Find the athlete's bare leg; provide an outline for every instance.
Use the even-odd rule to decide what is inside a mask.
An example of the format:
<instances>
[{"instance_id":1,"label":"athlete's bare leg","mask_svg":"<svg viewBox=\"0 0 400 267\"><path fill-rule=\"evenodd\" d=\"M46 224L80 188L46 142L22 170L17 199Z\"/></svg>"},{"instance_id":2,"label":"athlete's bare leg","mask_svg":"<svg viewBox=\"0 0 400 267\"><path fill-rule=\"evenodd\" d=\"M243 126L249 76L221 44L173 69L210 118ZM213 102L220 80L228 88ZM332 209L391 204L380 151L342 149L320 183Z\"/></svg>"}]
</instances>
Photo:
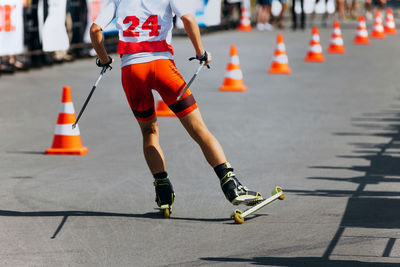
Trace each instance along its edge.
<instances>
[{"instance_id":1,"label":"athlete's bare leg","mask_svg":"<svg viewBox=\"0 0 400 267\"><path fill-rule=\"evenodd\" d=\"M213 167L223 163L227 162L226 157L222 148L220 144L216 138L211 134L204 122L198 109L194 110L194 111L180 119L181 123L189 134L199 145L208 163Z\"/></svg>"},{"instance_id":2,"label":"athlete's bare leg","mask_svg":"<svg viewBox=\"0 0 400 267\"><path fill-rule=\"evenodd\" d=\"M143 150L146 161L150 170L152 174L154 174L167 171L166 170L164 156L161 147L159 143L159 132L157 120L155 117L153 120L145 122L138 120L141 130L143 138Z\"/></svg>"},{"instance_id":3,"label":"athlete's bare leg","mask_svg":"<svg viewBox=\"0 0 400 267\"><path fill-rule=\"evenodd\" d=\"M208 162L214 169L217 175L220 180L221 188L228 200L235 205L242 203L242 204L253 205L263 199L260 193L250 190L242 185L236 177L231 166L227 161L223 150L220 144L215 137L211 134L203 121L199 110L197 109L180 119L182 124L190 135L199 145L202 150L204 155Z\"/></svg>"}]
</instances>

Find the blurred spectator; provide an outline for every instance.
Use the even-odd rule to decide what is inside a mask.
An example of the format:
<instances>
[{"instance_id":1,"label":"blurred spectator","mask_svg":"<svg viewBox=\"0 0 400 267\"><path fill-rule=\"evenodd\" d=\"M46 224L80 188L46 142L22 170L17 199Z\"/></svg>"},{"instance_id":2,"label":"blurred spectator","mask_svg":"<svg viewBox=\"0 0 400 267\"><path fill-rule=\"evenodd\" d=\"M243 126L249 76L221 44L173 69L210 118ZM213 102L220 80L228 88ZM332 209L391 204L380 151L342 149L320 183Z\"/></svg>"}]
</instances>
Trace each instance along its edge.
<instances>
[{"instance_id":1,"label":"blurred spectator","mask_svg":"<svg viewBox=\"0 0 400 267\"><path fill-rule=\"evenodd\" d=\"M27 47L28 53L32 53L28 57L29 66L34 68L41 67L45 64L46 60L45 61L46 56L42 53L40 53L42 47L39 34L39 17L38 13L39 5L39 0L30 0L27 6L24 17L25 23L25 44Z\"/></svg>"},{"instance_id":2,"label":"blurred spectator","mask_svg":"<svg viewBox=\"0 0 400 267\"><path fill-rule=\"evenodd\" d=\"M286 0L271 0L270 4L271 6L271 13L270 24L273 25L275 24L277 28L282 29L284 28L283 20L284 16L286 10L287 2ZM279 14L277 14L273 11L276 9L280 9Z\"/></svg>"},{"instance_id":3,"label":"blurred spectator","mask_svg":"<svg viewBox=\"0 0 400 267\"><path fill-rule=\"evenodd\" d=\"M69 32L72 47L68 53L74 57L84 57L88 56L89 50L87 47L78 45L84 43L84 36L86 28L87 22L88 13L87 0L67 0L67 11L68 15L67 16L67 28ZM68 25L69 21L70 25Z\"/></svg>"},{"instance_id":4,"label":"blurred spectator","mask_svg":"<svg viewBox=\"0 0 400 267\"><path fill-rule=\"evenodd\" d=\"M10 60L12 56L5 56L0 58L0 72L6 74L10 74L14 73L14 68L11 63Z\"/></svg>"},{"instance_id":5,"label":"blurred spectator","mask_svg":"<svg viewBox=\"0 0 400 267\"><path fill-rule=\"evenodd\" d=\"M328 19L330 15L328 6L329 6L330 2L329 0L316 0L315 5L314 11L312 12L310 17L311 23L311 25L313 25L317 11L316 12L317 6L317 5L321 3L320 1L324 1L323 7L322 10L323 10L322 15L322 26L324 27L328 27ZM333 3L331 2L333 10L330 11L330 12L334 13L335 12L334 10L335 8Z\"/></svg>"},{"instance_id":6,"label":"blurred spectator","mask_svg":"<svg viewBox=\"0 0 400 267\"><path fill-rule=\"evenodd\" d=\"M256 26L258 30L263 31L263 30L267 30L269 31L273 29L272 25L269 22L271 15L271 4L270 0L257 0L257 5L258 3L257 10L257 14L256 18L257 22Z\"/></svg>"},{"instance_id":7,"label":"blurred spectator","mask_svg":"<svg viewBox=\"0 0 400 267\"><path fill-rule=\"evenodd\" d=\"M294 0L292 0L292 5L291 9L292 17L292 29L295 30L298 28L297 17L296 6L296 2L300 2L300 10L301 8L300 17L300 27L303 31L304 30L306 26L305 24L306 20L306 16L304 6L304 0L298 0L300 1Z\"/></svg>"},{"instance_id":8,"label":"blurred spectator","mask_svg":"<svg viewBox=\"0 0 400 267\"><path fill-rule=\"evenodd\" d=\"M365 0L365 4L366 18L368 20L372 20L373 18L373 13L372 15L373 10L373 6L376 6L378 10L382 10L385 8L386 4L386 0Z\"/></svg>"},{"instance_id":9,"label":"blurred spectator","mask_svg":"<svg viewBox=\"0 0 400 267\"><path fill-rule=\"evenodd\" d=\"M7 74L11 74L15 72L15 71L26 70L28 69L27 65L19 59L20 58L14 55L8 55L10 56L5 56L1 58L0 63L0 72Z\"/></svg>"},{"instance_id":10,"label":"blurred spectator","mask_svg":"<svg viewBox=\"0 0 400 267\"><path fill-rule=\"evenodd\" d=\"M235 24L237 24L240 18L240 16L241 0L224 0L223 3L223 7L222 12L223 14L222 23L226 25Z\"/></svg>"},{"instance_id":11,"label":"blurred spectator","mask_svg":"<svg viewBox=\"0 0 400 267\"><path fill-rule=\"evenodd\" d=\"M345 4L345 0L336 0L336 10L338 17L338 18L340 21L344 20L345 16L344 12ZM367 1L369 0L365 0Z\"/></svg>"},{"instance_id":12,"label":"blurred spectator","mask_svg":"<svg viewBox=\"0 0 400 267\"><path fill-rule=\"evenodd\" d=\"M357 18L356 9L356 0L345 0L345 7L346 16L353 20Z\"/></svg>"}]
</instances>

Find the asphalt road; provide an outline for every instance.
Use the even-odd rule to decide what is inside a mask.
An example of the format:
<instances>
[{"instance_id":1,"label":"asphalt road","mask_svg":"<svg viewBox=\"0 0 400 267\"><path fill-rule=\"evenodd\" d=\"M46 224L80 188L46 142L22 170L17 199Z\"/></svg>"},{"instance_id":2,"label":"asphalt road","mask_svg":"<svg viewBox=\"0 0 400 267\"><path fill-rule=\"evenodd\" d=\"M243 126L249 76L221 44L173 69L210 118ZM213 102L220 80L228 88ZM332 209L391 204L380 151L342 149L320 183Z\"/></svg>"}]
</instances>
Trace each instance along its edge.
<instances>
[{"instance_id":1,"label":"asphalt road","mask_svg":"<svg viewBox=\"0 0 400 267\"><path fill-rule=\"evenodd\" d=\"M400 163L399 36L389 36L384 40L371 40L370 46L356 46L351 43L356 32L354 24L342 29L347 54L343 55L330 55L326 53L332 29L319 29L326 63L307 63L303 62L311 35L310 31L283 31L292 74L287 76L267 74L275 47L276 32L217 32L203 36L204 45L213 55L212 69L203 69L193 84L192 89L206 123L222 145L240 180L251 189L257 189L267 196L276 185L281 185L286 194L286 200L272 203L240 225L234 224L230 217L234 207L224 198L213 170L208 166L199 149L186 133L175 118L159 118L161 141L166 156L168 171L177 195L171 220L161 218L155 205L152 178L143 159L139 128L131 113L121 87L118 56L113 70L104 76L79 123L82 141L91 151L86 156L49 156L42 153L51 145L60 103L62 86L71 86L75 112L79 111L99 72L91 58L0 78L0 266L306 266L400 266ZM237 45L247 93L219 92L229 58L229 45ZM194 54L189 39L179 37L173 40L176 64L188 81L198 67L186 59Z\"/></svg>"}]
</instances>

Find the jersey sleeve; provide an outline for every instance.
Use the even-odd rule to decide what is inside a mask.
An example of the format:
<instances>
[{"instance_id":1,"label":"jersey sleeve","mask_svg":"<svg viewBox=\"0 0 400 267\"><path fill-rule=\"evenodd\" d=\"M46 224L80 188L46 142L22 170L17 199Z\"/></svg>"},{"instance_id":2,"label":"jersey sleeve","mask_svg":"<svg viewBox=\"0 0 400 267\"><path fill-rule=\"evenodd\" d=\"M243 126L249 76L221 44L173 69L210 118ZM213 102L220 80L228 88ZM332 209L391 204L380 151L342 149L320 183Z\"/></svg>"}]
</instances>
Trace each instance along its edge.
<instances>
[{"instance_id":1,"label":"jersey sleeve","mask_svg":"<svg viewBox=\"0 0 400 267\"><path fill-rule=\"evenodd\" d=\"M104 5L99 15L94 22L96 24L102 29L106 28L112 21L115 18L116 14L117 5L115 1L116 0L108 0Z\"/></svg>"},{"instance_id":2,"label":"jersey sleeve","mask_svg":"<svg viewBox=\"0 0 400 267\"><path fill-rule=\"evenodd\" d=\"M170 3L171 8L174 13L180 18L184 15L189 14L193 14L193 7L194 5L193 0L171 0Z\"/></svg>"}]
</instances>

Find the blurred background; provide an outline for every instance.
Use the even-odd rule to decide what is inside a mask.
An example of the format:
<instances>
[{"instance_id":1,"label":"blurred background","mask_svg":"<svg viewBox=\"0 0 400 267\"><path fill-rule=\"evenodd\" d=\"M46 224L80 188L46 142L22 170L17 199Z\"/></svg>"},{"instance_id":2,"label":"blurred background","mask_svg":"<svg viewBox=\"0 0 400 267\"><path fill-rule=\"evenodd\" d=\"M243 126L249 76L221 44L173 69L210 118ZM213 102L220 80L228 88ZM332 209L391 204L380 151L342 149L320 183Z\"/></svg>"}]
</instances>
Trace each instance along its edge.
<instances>
[{"instance_id":1,"label":"blurred background","mask_svg":"<svg viewBox=\"0 0 400 267\"><path fill-rule=\"evenodd\" d=\"M88 29L101 10L102 6L107 0L0 0L0 74L10 74L35 68L68 62L81 58L95 56L94 52L91 48ZM329 21L338 20L343 24L356 22L358 15L363 14L368 22L372 23L374 10L380 10L384 12L387 7L392 7L395 19L399 17L400 0L191 0L193 10L202 32L237 29L245 15L255 30L268 32L288 28L288 30L303 30L313 25L327 26ZM110 53L115 51L118 37L114 22L104 31L105 37L105 43ZM177 36L184 34L181 22L176 19L173 34Z\"/></svg>"}]
</instances>

